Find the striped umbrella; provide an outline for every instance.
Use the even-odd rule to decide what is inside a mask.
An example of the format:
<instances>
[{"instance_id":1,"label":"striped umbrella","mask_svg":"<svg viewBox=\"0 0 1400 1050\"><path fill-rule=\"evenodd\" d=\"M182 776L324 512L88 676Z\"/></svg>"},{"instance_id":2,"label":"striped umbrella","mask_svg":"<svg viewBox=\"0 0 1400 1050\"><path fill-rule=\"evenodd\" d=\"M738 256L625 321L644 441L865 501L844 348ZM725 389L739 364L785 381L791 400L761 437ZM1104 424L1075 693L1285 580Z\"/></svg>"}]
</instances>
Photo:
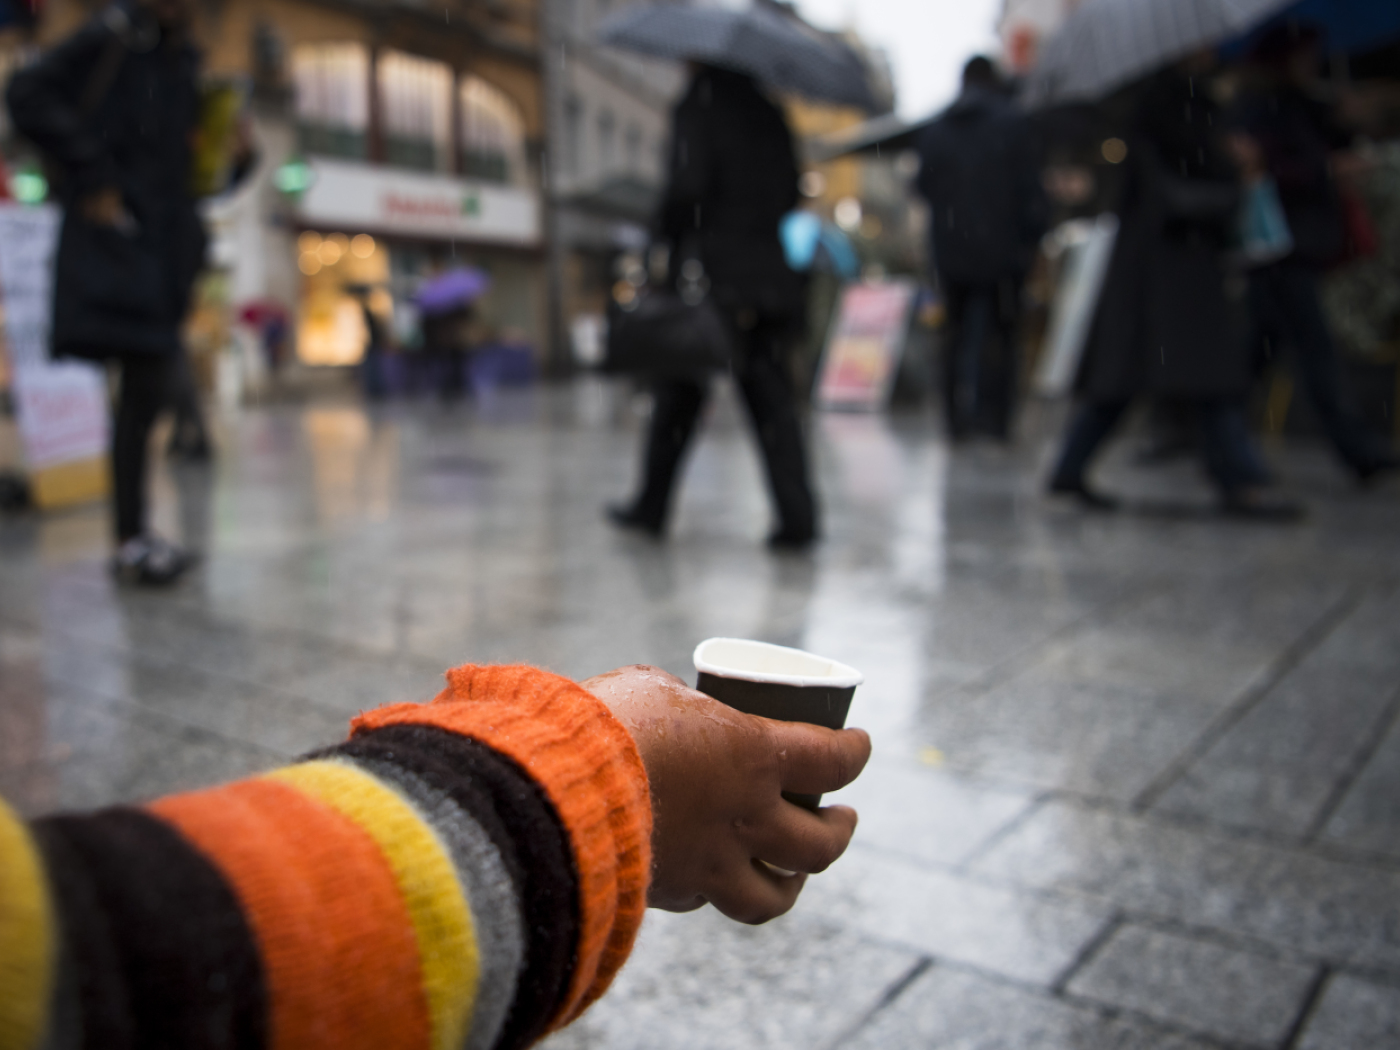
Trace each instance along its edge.
<instances>
[{"instance_id":1,"label":"striped umbrella","mask_svg":"<svg viewBox=\"0 0 1400 1050\"><path fill-rule=\"evenodd\" d=\"M873 110L877 108L865 71L852 49L821 34L808 25L761 2L742 7L678 4L638 5L619 12L604 21L598 32L599 43L656 57L700 62L750 75L776 89L795 93L814 99Z\"/></svg>"},{"instance_id":2,"label":"striped umbrella","mask_svg":"<svg viewBox=\"0 0 1400 1050\"><path fill-rule=\"evenodd\" d=\"M1045 42L1025 88L1024 101L1033 107L1096 99L1140 77L1200 49L1212 47L1241 34L1289 4L1289 0L1085 0Z\"/></svg>"}]
</instances>

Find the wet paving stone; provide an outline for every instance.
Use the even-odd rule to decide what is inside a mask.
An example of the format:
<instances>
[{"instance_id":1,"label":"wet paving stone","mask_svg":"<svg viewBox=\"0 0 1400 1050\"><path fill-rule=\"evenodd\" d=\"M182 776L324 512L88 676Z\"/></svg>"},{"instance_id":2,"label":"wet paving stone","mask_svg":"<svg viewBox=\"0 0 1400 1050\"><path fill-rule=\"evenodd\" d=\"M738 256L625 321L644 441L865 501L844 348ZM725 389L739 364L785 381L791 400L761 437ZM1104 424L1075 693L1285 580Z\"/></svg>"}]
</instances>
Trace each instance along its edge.
<instances>
[{"instance_id":1,"label":"wet paving stone","mask_svg":"<svg viewBox=\"0 0 1400 1050\"><path fill-rule=\"evenodd\" d=\"M106 569L107 518L99 506L48 516L0 517L0 793L27 814L143 798L255 772L342 736L349 717L367 706L433 696L447 667L464 662L529 662L579 679L624 663L648 662L689 678L695 643L714 634L750 637L817 650L865 671L850 721L870 729L875 749L866 777L841 795L863 818L849 854L809 884L791 916L754 930L709 913L648 916L637 952L603 1002L550 1042L552 1050L787 1047L818 1050L1194 1050L1277 1045L1296 1023L1295 1050L1375 1050L1400 1042L1400 720L1400 546L1400 486L1354 491L1321 448L1294 444L1269 450L1278 474L1312 511L1301 526L1259 527L1212 518L1209 495L1190 469L1143 470L1121 441L1099 467L1100 482L1139 503L1123 515L1088 516L1042 497L1045 464L1057 443L1063 408L1032 402L1014 446L948 446L930 413L812 415L812 457L824 508L824 540L808 553L776 556L762 545L771 524L765 482L740 408L723 383L689 459L665 543L614 532L600 511L633 485L643 420L629 387L592 378L450 406L406 401L366 411L352 400L244 409L216 417L220 451L211 467L156 465L155 524L204 552L201 567L163 593L116 589Z\"/></svg>"}]
</instances>

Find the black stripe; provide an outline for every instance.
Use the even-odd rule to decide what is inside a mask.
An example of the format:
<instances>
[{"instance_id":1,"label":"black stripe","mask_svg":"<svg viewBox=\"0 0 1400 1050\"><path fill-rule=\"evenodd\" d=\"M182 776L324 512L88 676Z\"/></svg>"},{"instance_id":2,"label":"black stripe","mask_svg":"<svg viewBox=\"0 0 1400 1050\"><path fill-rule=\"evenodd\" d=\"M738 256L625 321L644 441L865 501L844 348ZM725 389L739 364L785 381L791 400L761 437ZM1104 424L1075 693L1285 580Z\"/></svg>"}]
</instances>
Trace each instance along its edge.
<instances>
[{"instance_id":1,"label":"black stripe","mask_svg":"<svg viewBox=\"0 0 1400 1050\"><path fill-rule=\"evenodd\" d=\"M259 1050L267 1044L267 994L255 940L234 894L217 870L174 829L146 811L115 807L89 816L59 816L36 821L34 827L50 871L64 927L66 957L75 966L85 1048L216 1050Z\"/></svg>"},{"instance_id":2,"label":"black stripe","mask_svg":"<svg viewBox=\"0 0 1400 1050\"><path fill-rule=\"evenodd\" d=\"M580 922L578 880L567 831L541 788L512 760L473 740L434 726L391 726L358 733L351 741L319 753L393 762L415 774L436 790L442 791L478 821L500 850L518 892L528 939L525 964L516 995L497 1045L500 1050L516 1050L536 1042L563 1001L576 960Z\"/></svg>"}]
</instances>

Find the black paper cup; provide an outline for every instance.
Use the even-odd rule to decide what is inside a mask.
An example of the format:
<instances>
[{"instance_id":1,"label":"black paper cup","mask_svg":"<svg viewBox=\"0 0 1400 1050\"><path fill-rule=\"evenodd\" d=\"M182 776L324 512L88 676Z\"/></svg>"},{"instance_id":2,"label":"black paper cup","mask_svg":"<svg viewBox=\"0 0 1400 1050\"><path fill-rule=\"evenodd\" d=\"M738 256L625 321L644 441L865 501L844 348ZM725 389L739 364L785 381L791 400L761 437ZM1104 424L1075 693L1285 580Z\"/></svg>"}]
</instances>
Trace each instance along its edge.
<instances>
[{"instance_id":1,"label":"black paper cup","mask_svg":"<svg viewBox=\"0 0 1400 1050\"><path fill-rule=\"evenodd\" d=\"M863 681L863 674L845 664L801 650L746 639L712 638L698 644L693 657L698 676L696 689L738 710L772 719L810 723L833 729L843 728L856 687ZM815 811L822 796L784 793L785 799Z\"/></svg>"}]
</instances>

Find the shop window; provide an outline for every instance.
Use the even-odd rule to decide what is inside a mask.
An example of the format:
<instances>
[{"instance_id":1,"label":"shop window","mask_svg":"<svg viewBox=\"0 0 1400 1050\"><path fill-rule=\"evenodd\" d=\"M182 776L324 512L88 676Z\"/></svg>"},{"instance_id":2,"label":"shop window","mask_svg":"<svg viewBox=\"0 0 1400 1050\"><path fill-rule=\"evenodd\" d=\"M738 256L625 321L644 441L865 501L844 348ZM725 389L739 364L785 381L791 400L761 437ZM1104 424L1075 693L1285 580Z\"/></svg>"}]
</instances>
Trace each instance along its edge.
<instances>
[{"instance_id":1,"label":"shop window","mask_svg":"<svg viewBox=\"0 0 1400 1050\"><path fill-rule=\"evenodd\" d=\"M353 43L330 43L297 46L292 53L293 80L296 88L296 110L300 148L306 153L360 159L367 157L369 104L368 89L369 55L364 45Z\"/></svg>"},{"instance_id":2,"label":"shop window","mask_svg":"<svg viewBox=\"0 0 1400 1050\"><path fill-rule=\"evenodd\" d=\"M464 174L480 179L520 185L526 180L526 160L524 122L519 108L505 93L480 77L469 75L462 79L460 87L460 120L461 166ZM572 153L571 141L567 148Z\"/></svg>"},{"instance_id":3,"label":"shop window","mask_svg":"<svg viewBox=\"0 0 1400 1050\"><path fill-rule=\"evenodd\" d=\"M396 308L391 289L388 248L369 234L324 233L306 229L297 238L298 268L302 275L297 332L297 353L303 364L345 366L357 364L364 356L370 333L367 313L373 313L386 327Z\"/></svg>"},{"instance_id":4,"label":"shop window","mask_svg":"<svg viewBox=\"0 0 1400 1050\"><path fill-rule=\"evenodd\" d=\"M451 167L451 105L452 73L450 67L444 63L395 51L384 51L378 60L377 74L386 161L390 164L427 171L449 171Z\"/></svg>"}]
</instances>

